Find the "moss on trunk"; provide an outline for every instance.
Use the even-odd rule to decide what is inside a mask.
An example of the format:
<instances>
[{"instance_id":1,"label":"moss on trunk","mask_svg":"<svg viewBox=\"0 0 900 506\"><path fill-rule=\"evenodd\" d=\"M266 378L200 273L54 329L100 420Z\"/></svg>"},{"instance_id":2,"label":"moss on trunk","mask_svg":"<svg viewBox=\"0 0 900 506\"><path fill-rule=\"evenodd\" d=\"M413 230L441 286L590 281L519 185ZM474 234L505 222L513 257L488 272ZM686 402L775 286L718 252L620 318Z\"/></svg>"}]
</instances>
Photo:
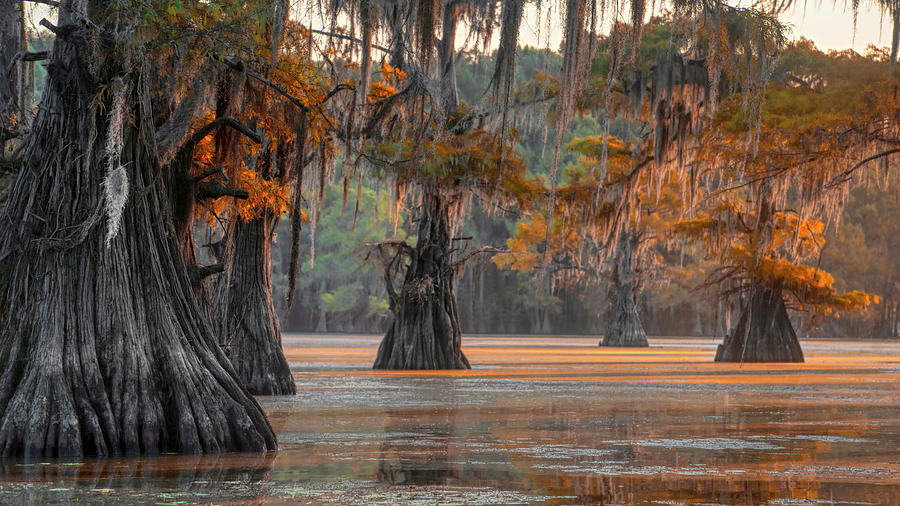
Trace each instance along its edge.
<instances>
[{"instance_id":1,"label":"moss on trunk","mask_svg":"<svg viewBox=\"0 0 900 506\"><path fill-rule=\"evenodd\" d=\"M427 187L423 199L415 248L409 248L409 262L400 293L395 294L388 281L394 314L388 330L379 348L374 369L469 369L470 365L461 348L461 333L454 289L454 268L451 258L451 243L448 204L437 188Z\"/></svg>"},{"instance_id":2,"label":"moss on trunk","mask_svg":"<svg viewBox=\"0 0 900 506\"><path fill-rule=\"evenodd\" d=\"M606 331L600 345L618 347L648 347L648 342L637 309L636 298L638 289L636 281L637 274L633 266L634 259L633 254L636 247L636 236L623 232L617 242L617 249L610 281L609 295L610 299L610 305L607 315L607 324Z\"/></svg>"},{"instance_id":3,"label":"moss on trunk","mask_svg":"<svg viewBox=\"0 0 900 506\"><path fill-rule=\"evenodd\" d=\"M275 450L274 434L260 407L238 381L233 369L217 345L206 316L197 303L175 231L166 176L157 159L149 108L149 69L125 71L115 68L116 55L104 54L98 69L83 59L92 57L90 50L103 51L75 33L57 38L51 61L49 87L26 144L23 167L15 183L0 229L0 455L31 457L243 451ZM112 91L98 106L95 96L107 85ZM111 96L122 94L121 118ZM60 24L71 22L70 13L61 13ZM121 136L121 143L109 142L108 136ZM115 224L119 233L107 237Z\"/></svg>"}]
</instances>

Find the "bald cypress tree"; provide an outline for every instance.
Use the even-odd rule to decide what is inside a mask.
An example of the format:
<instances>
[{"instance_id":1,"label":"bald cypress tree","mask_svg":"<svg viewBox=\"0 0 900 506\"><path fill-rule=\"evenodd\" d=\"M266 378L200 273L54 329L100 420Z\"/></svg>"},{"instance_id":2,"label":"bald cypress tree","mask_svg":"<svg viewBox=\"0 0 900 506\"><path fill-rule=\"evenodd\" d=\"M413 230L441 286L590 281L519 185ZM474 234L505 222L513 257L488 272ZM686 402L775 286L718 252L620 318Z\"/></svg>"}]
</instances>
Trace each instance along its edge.
<instances>
[{"instance_id":1,"label":"bald cypress tree","mask_svg":"<svg viewBox=\"0 0 900 506\"><path fill-rule=\"evenodd\" d=\"M3 215L0 248L0 414L0 454L35 457L181 452L262 451L275 449L275 437L259 406L236 379L234 371L219 349L204 312L198 306L176 234L172 199L176 179L167 174L168 161L190 134L191 119L203 94L201 84L184 93L183 100L168 105L159 98L176 77L192 79L184 67L164 77L155 58L153 24L141 24L151 13L128 11L121 2L97 0L62 0L57 27L45 22L57 35L48 66L49 78L40 111L25 142L20 171ZM122 19L135 23L124 28Z\"/></svg>"}]
</instances>

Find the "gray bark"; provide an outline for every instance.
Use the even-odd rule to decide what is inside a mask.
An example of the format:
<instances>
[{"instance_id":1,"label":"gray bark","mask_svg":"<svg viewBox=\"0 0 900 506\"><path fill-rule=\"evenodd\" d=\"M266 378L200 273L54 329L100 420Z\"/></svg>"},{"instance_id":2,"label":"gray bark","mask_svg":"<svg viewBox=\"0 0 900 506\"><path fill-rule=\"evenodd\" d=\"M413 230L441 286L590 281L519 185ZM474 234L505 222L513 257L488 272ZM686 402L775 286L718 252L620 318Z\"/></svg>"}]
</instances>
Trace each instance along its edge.
<instances>
[{"instance_id":1,"label":"gray bark","mask_svg":"<svg viewBox=\"0 0 900 506\"><path fill-rule=\"evenodd\" d=\"M788 315L780 289L756 285L751 288L749 296L745 301L737 325L728 332L722 345L718 345L715 362L803 362L804 358L798 339Z\"/></svg>"},{"instance_id":2,"label":"gray bark","mask_svg":"<svg viewBox=\"0 0 900 506\"><path fill-rule=\"evenodd\" d=\"M459 103L455 65L456 55L455 44L457 25L457 16L455 2L450 2L444 7L442 19L442 37L438 45L439 66L441 91L441 103L445 114L450 115L458 109Z\"/></svg>"},{"instance_id":3,"label":"gray bark","mask_svg":"<svg viewBox=\"0 0 900 506\"><path fill-rule=\"evenodd\" d=\"M409 263L399 295L395 293L388 278L388 289L394 314L388 330L380 345L374 366L375 369L429 369L469 369L470 365L461 348L461 333L454 289L454 270L451 260L451 238L449 234L448 206L438 188L428 187L424 192L416 245L409 254Z\"/></svg>"},{"instance_id":4,"label":"gray bark","mask_svg":"<svg viewBox=\"0 0 900 506\"><path fill-rule=\"evenodd\" d=\"M20 0L0 0L0 155L6 154L6 144L14 132L3 132L11 127L17 135L27 130L32 116L33 92L33 62L24 60L23 54L28 48L24 22L24 2ZM14 115L17 119L15 127L6 121Z\"/></svg>"},{"instance_id":5,"label":"gray bark","mask_svg":"<svg viewBox=\"0 0 900 506\"><path fill-rule=\"evenodd\" d=\"M637 274L633 265L634 260L633 256L637 238L632 234L625 232L620 235L617 244L617 250L611 275L609 299L611 304L607 314L607 328L600 346L647 347L648 343L638 312L636 301L638 289L636 281Z\"/></svg>"},{"instance_id":6,"label":"gray bark","mask_svg":"<svg viewBox=\"0 0 900 506\"><path fill-rule=\"evenodd\" d=\"M149 92L137 84L151 82L151 76L115 67L118 59L106 46L90 43L95 33L84 33L92 25L82 24L64 37L57 37L51 57L50 78L40 111L26 142L23 164L0 225L0 414L0 455L31 457L245 451L275 450L275 436L260 407L238 381L192 291L190 279L176 234L165 174L155 151ZM103 86L125 86L122 152L114 155L113 164L124 168L130 193L121 212L119 233L106 243L111 194L121 195L121 189L103 192L111 160L104 149L110 125L111 97L100 108L93 102ZM75 14L62 9L60 25L71 24ZM105 62L94 71L86 59Z\"/></svg>"},{"instance_id":7,"label":"gray bark","mask_svg":"<svg viewBox=\"0 0 900 506\"><path fill-rule=\"evenodd\" d=\"M227 306L223 318L225 326L222 334L226 353L241 380L250 392L256 395L287 395L296 393L296 387L288 364L282 351L281 332L272 297L271 258L271 248L277 217L268 215L245 222L238 218L232 223L231 239L230 270L226 272L227 294Z\"/></svg>"}]
</instances>

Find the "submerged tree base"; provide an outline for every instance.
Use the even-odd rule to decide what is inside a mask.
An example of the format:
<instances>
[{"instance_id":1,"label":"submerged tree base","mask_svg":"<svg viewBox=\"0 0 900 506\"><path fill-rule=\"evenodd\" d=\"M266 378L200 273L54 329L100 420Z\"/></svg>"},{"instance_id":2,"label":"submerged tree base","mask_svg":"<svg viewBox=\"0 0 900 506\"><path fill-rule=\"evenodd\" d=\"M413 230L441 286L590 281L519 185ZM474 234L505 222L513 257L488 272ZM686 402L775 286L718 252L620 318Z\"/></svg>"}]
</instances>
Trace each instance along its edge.
<instances>
[{"instance_id":1,"label":"submerged tree base","mask_svg":"<svg viewBox=\"0 0 900 506\"><path fill-rule=\"evenodd\" d=\"M773 288L753 287L751 291L750 297L743 307L737 326L730 331L722 344L718 346L715 358L715 362L804 362L803 353L786 309L781 291Z\"/></svg>"},{"instance_id":2,"label":"submerged tree base","mask_svg":"<svg viewBox=\"0 0 900 506\"><path fill-rule=\"evenodd\" d=\"M610 322L599 346L606 347L649 347L646 335L636 311L624 312L619 312Z\"/></svg>"},{"instance_id":3,"label":"submerged tree base","mask_svg":"<svg viewBox=\"0 0 900 506\"><path fill-rule=\"evenodd\" d=\"M110 67L116 61L100 44L79 46L81 38L56 37L51 66L72 71L51 73L44 101L27 141L22 166L0 224L0 441L0 455L39 458L119 455L123 454L202 453L275 450L275 436L260 406L237 380L233 369L216 343L207 318L196 300L175 228L165 175L153 139L153 119L144 109L150 91L141 86L153 79L145 71L120 74ZM95 75L84 58L110 63ZM97 83L72 76L91 76Z\"/></svg>"},{"instance_id":4,"label":"submerged tree base","mask_svg":"<svg viewBox=\"0 0 900 506\"><path fill-rule=\"evenodd\" d=\"M471 367L461 348L461 330L453 287L454 267L451 260L451 243L447 196L441 195L439 188L429 187L423 191L421 215L419 221L417 244L414 248L402 243L388 266L386 277L392 309L395 315L381 344L374 365L374 369L415 370L466 369ZM394 291L391 280L393 270L403 263L405 257L409 261L400 295Z\"/></svg>"},{"instance_id":5,"label":"submerged tree base","mask_svg":"<svg viewBox=\"0 0 900 506\"><path fill-rule=\"evenodd\" d=\"M459 347L454 347L449 315L440 305L432 302L406 312L409 316L400 315L395 318L380 346L373 368L395 370L420 370L471 369L468 360Z\"/></svg>"},{"instance_id":6,"label":"submerged tree base","mask_svg":"<svg viewBox=\"0 0 900 506\"><path fill-rule=\"evenodd\" d=\"M623 232L619 236L614 264L611 274L611 279L609 292L612 302L607 314L607 329L599 346L622 347L648 347L648 342L637 309L635 300L638 290L638 274L635 269L634 258L639 242L638 236L633 233Z\"/></svg>"},{"instance_id":7,"label":"submerged tree base","mask_svg":"<svg viewBox=\"0 0 900 506\"><path fill-rule=\"evenodd\" d=\"M253 395L291 395L296 393L296 387L288 364L283 353L280 327L272 299L271 280L271 246L276 220L274 216L265 216L246 222L237 221L233 226L233 259L228 277L227 298L225 338L227 342L226 352L240 379Z\"/></svg>"}]
</instances>

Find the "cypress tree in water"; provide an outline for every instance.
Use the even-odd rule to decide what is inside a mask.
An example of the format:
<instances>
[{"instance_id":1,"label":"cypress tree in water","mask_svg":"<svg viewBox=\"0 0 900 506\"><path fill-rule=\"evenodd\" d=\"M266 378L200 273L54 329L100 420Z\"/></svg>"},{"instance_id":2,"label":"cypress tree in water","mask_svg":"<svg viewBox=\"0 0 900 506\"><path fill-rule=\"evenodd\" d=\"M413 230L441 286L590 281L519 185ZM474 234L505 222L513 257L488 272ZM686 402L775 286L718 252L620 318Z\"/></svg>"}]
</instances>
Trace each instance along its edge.
<instances>
[{"instance_id":1,"label":"cypress tree in water","mask_svg":"<svg viewBox=\"0 0 900 506\"><path fill-rule=\"evenodd\" d=\"M400 291L396 294L388 278L388 288L394 317L380 346L374 365L374 369L467 369L471 367L461 348L461 333L454 286L455 269L451 256L450 215L446 196L436 195L441 189L431 186L426 188L420 209L416 247L404 246L397 255L407 254L409 262Z\"/></svg>"},{"instance_id":2,"label":"cypress tree in water","mask_svg":"<svg viewBox=\"0 0 900 506\"><path fill-rule=\"evenodd\" d=\"M181 108L158 124L153 116L152 90L162 82L152 60L126 48L134 35L116 31L115 19L132 18L117 1L62 1L43 102L26 142L20 172L3 216L0 249L0 414L0 454L30 457L240 451L275 450L275 436L259 406L236 379L234 371L216 344L205 314L197 304L175 230L164 154L182 141L190 122L189 108Z\"/></svg>"},{"instance_id":3,"label":"cypress tree in water","mask_svg":"<svg viewBox=\"0 0 900 506\"><path fill-rule=\"evenodd\" d=\"M635 235L627 232L621 232L617 245L618 251L613 259L614 265L612 271L610 283L610 306L607 318L607 328L600 346L619 346L642 347L648 346L648 342L639 316L635 299L638 292L636 276L633 265L633 256L637 247Z\"/></svg>"}]
</instances>

